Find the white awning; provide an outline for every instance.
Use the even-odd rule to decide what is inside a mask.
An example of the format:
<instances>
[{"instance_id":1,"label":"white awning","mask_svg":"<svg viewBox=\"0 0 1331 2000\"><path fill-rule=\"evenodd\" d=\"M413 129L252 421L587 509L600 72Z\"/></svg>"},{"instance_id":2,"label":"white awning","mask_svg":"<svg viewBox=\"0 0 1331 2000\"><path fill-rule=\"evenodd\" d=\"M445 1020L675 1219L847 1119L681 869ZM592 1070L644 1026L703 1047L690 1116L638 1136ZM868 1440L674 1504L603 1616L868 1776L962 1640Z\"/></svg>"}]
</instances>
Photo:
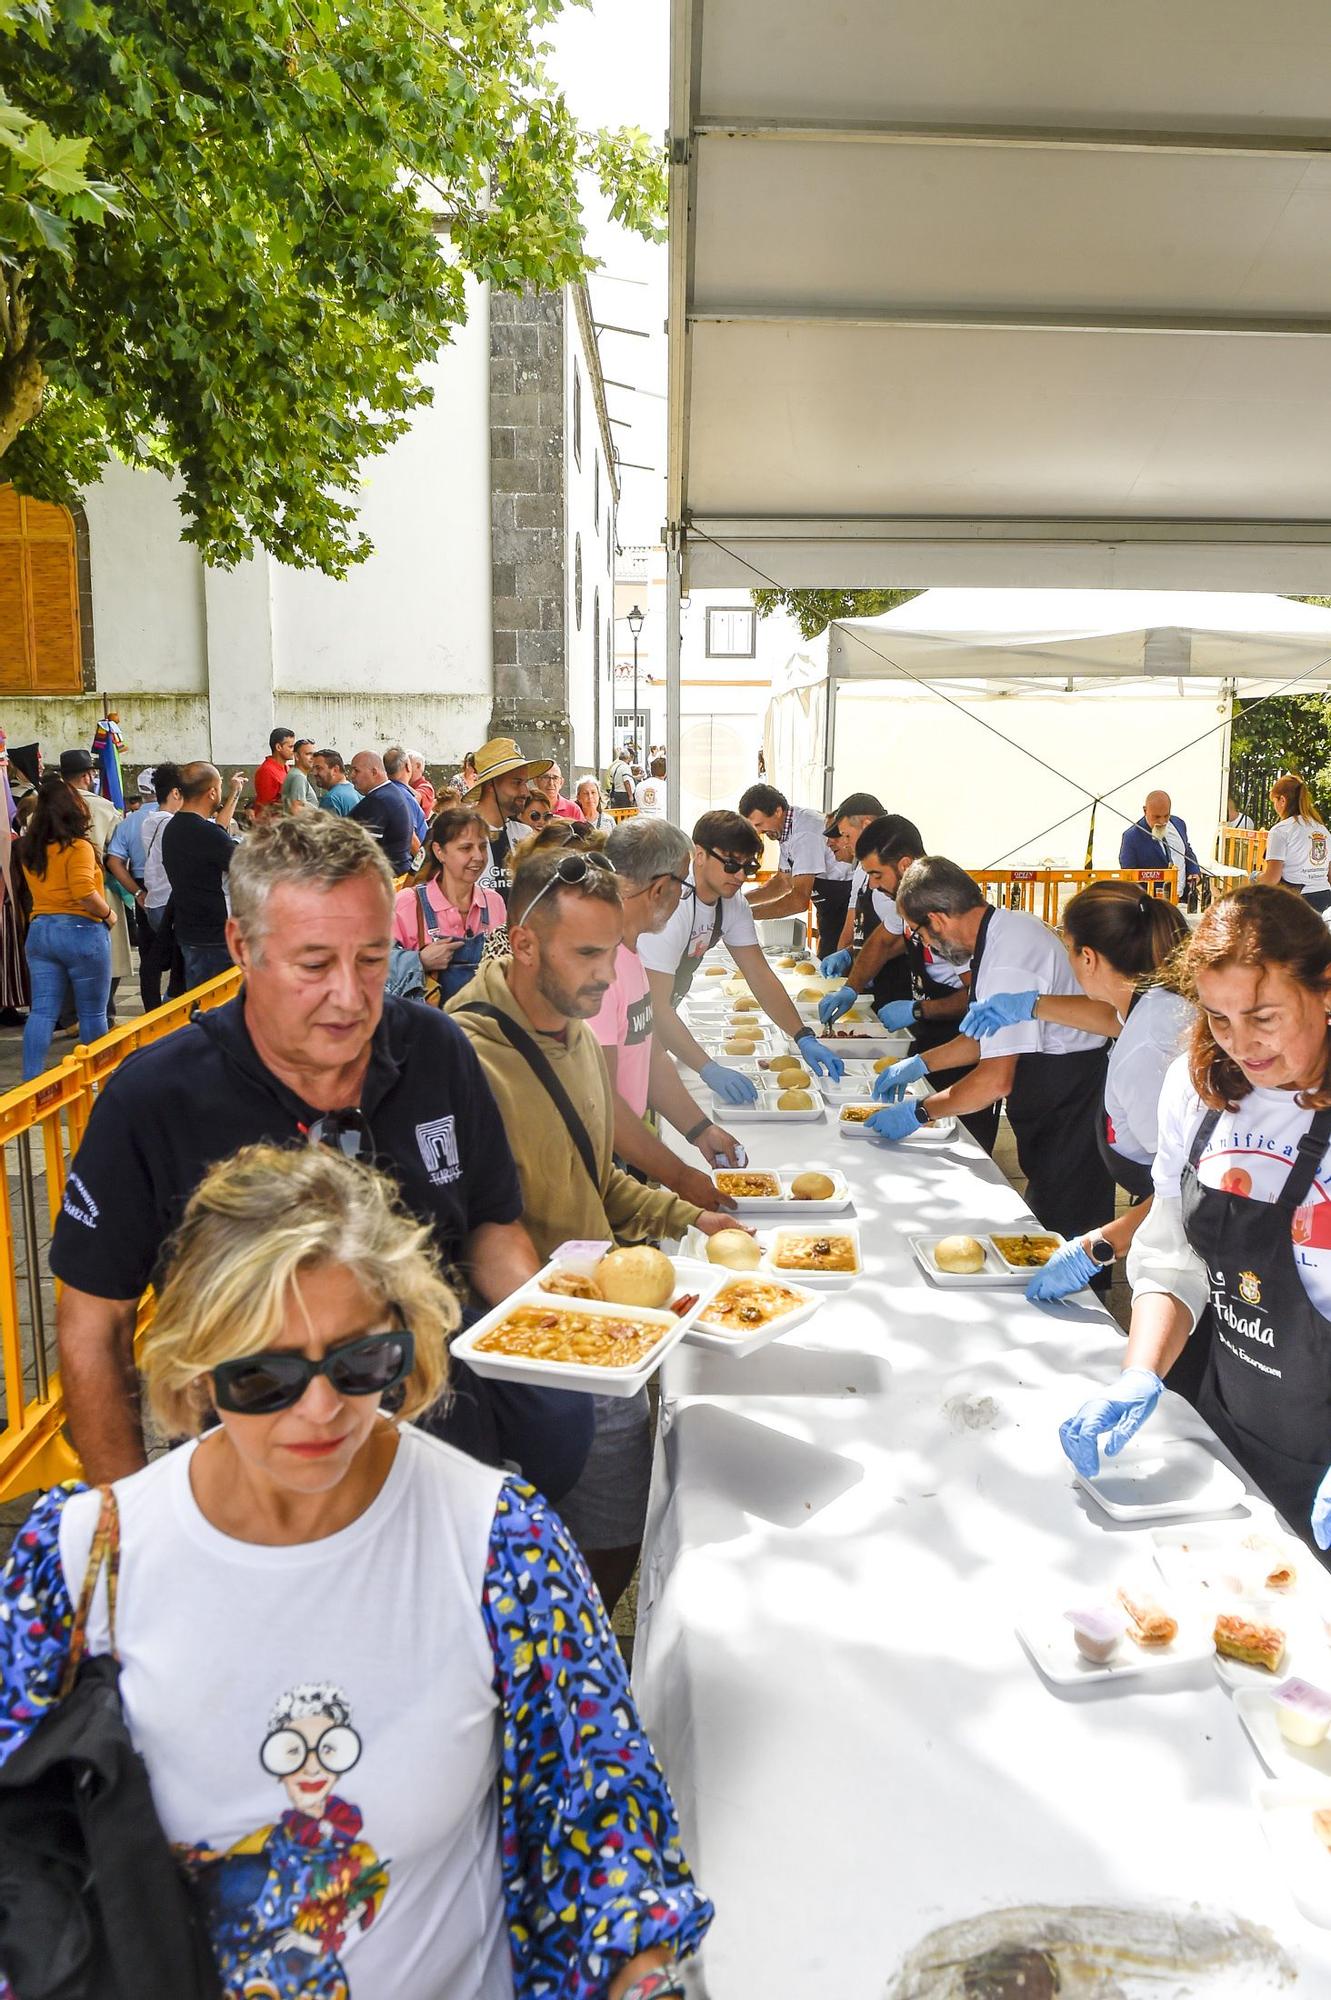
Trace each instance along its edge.
<instances>
[{"instance_id":1,"label":"white awning","mask_svg":"<svg viewBox=\"0 0 1331 2000\"><path fill-rule=\"evenodd\" d=\"M798 0L673 0L670 528L688 586L1022 585L1331 592L1331 17L1324 0L847 0L829 9Z\"/></svg>"}]
</instances>

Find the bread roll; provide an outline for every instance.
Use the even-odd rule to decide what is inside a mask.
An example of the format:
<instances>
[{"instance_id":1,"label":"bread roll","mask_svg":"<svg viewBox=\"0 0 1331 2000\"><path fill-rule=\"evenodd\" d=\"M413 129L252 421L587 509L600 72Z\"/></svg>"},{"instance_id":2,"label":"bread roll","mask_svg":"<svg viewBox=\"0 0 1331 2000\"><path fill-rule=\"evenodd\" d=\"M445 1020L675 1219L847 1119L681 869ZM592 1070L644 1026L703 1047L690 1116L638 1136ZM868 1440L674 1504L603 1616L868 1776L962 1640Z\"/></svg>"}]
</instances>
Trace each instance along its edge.
<instances>
[{"instance_id":1,"label":"bread roll","mask_svg":"<svg viewBox=\"0 0 1331 2000\"><path fill-rule=\"evenodd\" d=\"M796 996L797 1001L808 1003L816 1002L823 998L822 989L810 986L806 986L799 989Z\"/></svg>"},{"instance_id":2,"label":"bread roll","mask_svg":"<svg viewBox=\"0 0 1331 2000\"><path fill-rule=\"evenodd\" d=\"M612 1250L602 1259L593 1275L606 1301L621 1305L657 1308L667 1306L675 1288L675 1272L670 1259L652 1246L633 1246Z\"/></svg>"},{"instance_id":3,"label":"bread roll","mask_svg":"<svg viewBox=\"0 0 1331 2000\"><path fill-rule=\"evenodd\" d=\"M756 1268L762 1257L762 1247L755 1237L738 1228L723 1229L707 1238L706 1253L708 1262L736 1270L748 1271Z\"/></svg>"},{"instance_id":4,"label":"bread roll","mask_svg":"<svg viewBox=\"0 0 1331 2000\"><path fill-rule=\"evenodd\" d=\"M735 998L732 1012L751 1012L758 1011L760 1003L757 998L750 994L741 994Z\"/></svg>"},{"instance_id":5,"label":"bread roll","mask_svg":"<svg viewBox=\"0 0 1331 2000\"><path fill-rule=\"evenodd\" d=\"M777 962L778 966L783 969L792 969L797 965L797 960L793 954L787 954L780 957Z\"/></svg>"},{"instance_id":6,"label":"bread roll","mask_svg":"<svg viewBox=\"0 0 1331 2000\"><path fill-rule=\"evenodd\" d=\"M751 1039L737 1036L729 1039L724 1043L724 1053L729 1056L742 1057L750 1055L758 1044Z\"/></svg>"},{"instance_id":7,"label":"bread roll","mask_svg":"<svg viewBox=\"0 0 1331 2000\"><path fill-rule=\"evenodd\" d=\"M810 1082L809 1072L799 1062L780 1064L776 1078L783 1088L797 1088L802 1087Z\"/></svg>"},{"instance_id":8,"label":"bread roll","mask_svg":"<svg viewBox=\"0 0 1331 2000\"><path fill-rule=\"evenodd\" d=\"M815 962L807 958L796 961L794 969L802 973L814 973L818 970Z\"/></svg>"},{"instance_id":9,"label":"bread roll","mask_svg":"<svg viewBox=\"0 0 1331 2000\"><path fill-rule=\"evenodd\" d=\"M810 1092L802 1089L782 1089L777 1101L778 1110L788 1111L813 1109L814 1101Z\"/></svg>"},{"instance_id":10,"label":"bread roll","mask_svg":"<svg viewBox=\"0 0 1331 2000\"><path fill-rule=\"evenodd\" d=\"M835 1195L835 1183L830 1176L822 1172L810 1171L795 1176L791 1183L790 1191L792 1199L810 1201L822 1201L830 1199Z\"/></svg>"},{"instance_id":11,"label":"bread roll","mask_svg":"<svg viewBox=\"0 0 1331 2000\"><path fill-rule=\"evenodd\" d=\"M940 1270L952 1273L977 1273L985 1267L985 1253L983 1245L975 1238L963 1235L944 1238L935 1246L934 1261Z\"/></svg>"}]
</instances>

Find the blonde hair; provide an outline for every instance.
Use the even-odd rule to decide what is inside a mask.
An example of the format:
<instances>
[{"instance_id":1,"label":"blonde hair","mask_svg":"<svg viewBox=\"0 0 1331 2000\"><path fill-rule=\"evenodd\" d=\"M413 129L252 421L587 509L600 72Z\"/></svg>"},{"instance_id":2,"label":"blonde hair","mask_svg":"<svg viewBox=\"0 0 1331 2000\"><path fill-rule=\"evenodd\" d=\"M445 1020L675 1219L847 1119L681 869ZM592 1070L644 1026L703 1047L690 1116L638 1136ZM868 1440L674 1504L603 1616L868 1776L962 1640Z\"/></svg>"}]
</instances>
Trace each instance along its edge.
<instances>
[{"instance_id":1,"label":"blonde hair","mask_svg":"<svg viewBox=\"0 0 1331 2000\"><path fill-rule=\"evenodd\" d=\"M447 1336L459 1322L456 1302L439 1269L429 1228L407 1214L386 1177L321 1145L295 1149L253 1144L214 1166L194 1191L168 1252L169 1264L142 1363L153 1414L171 1435L196 1434L210 1403L208 1376L220 1362L265 1351L282 1332L293 1288L303 1272L334 1266L344 1268L371 1297L398 1308L415 1338L415 1360L399 1406L403 1419L419 1414L438 1400L447 1382Z\"/></svg>"},{"instance_id":2,"label":"blonde hair","mask_svg":"<svg viewBox=\"0 0 1331 2000\"><path fill-rule=\"evenodd\" d=\"M1270 795L1282 817L1306 819L1323 825L1322 818L1315 805L1309 788L1300 776L1291 773L1277 778L1271 786Z\"/></svg>"}]
</instances>

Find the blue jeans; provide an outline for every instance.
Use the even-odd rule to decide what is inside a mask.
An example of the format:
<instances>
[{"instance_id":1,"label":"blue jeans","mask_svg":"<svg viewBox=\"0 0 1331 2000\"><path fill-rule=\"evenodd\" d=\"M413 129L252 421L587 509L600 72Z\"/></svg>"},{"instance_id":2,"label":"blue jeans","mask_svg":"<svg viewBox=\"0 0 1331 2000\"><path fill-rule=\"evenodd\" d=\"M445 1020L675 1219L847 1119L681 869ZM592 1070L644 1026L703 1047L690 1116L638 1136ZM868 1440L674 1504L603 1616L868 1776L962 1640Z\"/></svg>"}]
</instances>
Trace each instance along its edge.
<instances>
[{"instance_id":1,"label":"blue jeans","mask_svg":"<svg viewBox=\"0 0 1331 2000\"><path fill-rule=\"evenodd\" d=\"M23 1036L23 1080L39 1076L47 1065L49 1047L68 989L72 987L81 1041L88 1044L107 1034L107 1012L111 980L111 937L106 927L93 918L64 914L34 916L27 931L26 948L33 1000Z\"/></svg>"},{"instance_id":2,"label":"blue jeans","mask_svg":"<svg viewBox=\"0 0 1331 2000\"><path fill-rule=\"evenodd\" d=\"M233 968L234 961L226 944L191 944L182 942L180 947L184 963L186 989L189 990Z\"/></svg>"}]
</instances>

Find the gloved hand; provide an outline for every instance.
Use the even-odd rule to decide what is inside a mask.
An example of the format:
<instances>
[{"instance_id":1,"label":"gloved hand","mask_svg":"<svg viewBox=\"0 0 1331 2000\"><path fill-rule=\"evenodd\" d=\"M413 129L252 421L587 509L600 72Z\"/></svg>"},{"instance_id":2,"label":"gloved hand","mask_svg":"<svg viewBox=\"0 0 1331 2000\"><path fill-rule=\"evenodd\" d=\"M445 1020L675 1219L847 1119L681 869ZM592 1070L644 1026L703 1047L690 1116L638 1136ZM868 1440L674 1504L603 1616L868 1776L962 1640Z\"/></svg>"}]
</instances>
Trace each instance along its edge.
<instances>
[{"instance_id":1,"label":"gloved hand","mask_svg":"<svg viewBox=\"0 0 1331 2000\"><path fill-rule=\"evenodd\" d=\"M877 1010L879 1019L885 1030L895 1031L914 1025L914 1001L909 999L890 1001Z\"/></svg>"},{"instance_id":2,"label":"gloved hand","mask_svg":"<svg viewBox=\"0 0 1331 2000\"><path fill-rule=\"evenodd\" d=\"M1311 1516L1311 1523L1315 1540L1319 1549L1326 1550L1331 1546L1331 1470L1327 1471L1315 1495Z\"/></svg>"},{"instance_id":3,"label":"gloved hand","mask_svg":"<svg viewBox=\"0 0 1331 2000\"><path fill-rule=\"evenodd\" d=\"M821 976L828 978L833 977L843 977L849 970L854 956L850 949L840 949L820 960L819 969Z\"/></svg>"},{"instance_id":4,"label":"gloved hand","mask_svg":"<svg viewBox=\"0 0 1331 2000\"><path fill-rule=\"evenodd\" d=\"M996 994L985 1000L973 1002L959 1024L959 1033L978 1040L1003 1028L1032 1020L1039 995L1037 990Z\"/></svg>"},{"instance_id":5,"label":"gloved hand","mask_svg":"<svg viewBox=\"0 0 1331 2000\"><path fill-rule=\"evenodd\" d=\"M714 1060L710 1060L703 1065L700 1075L715 1095L728 1104L737 1106L756 1102L758 1094L756 1082L742 1073L731 1069Z\"/></svg>"},{"instance_id":6,"label":"gloved hand","mask_svg":"<svg viewBox=\"0 0 1331 2000\"><path fill-rule=\"evenodd\" d=\"M818 1014L820 1022L824 1025L830 1025L850 1011L859 996L849 985L843 985L837 992L823 996L818 1005Z\"/></svg>"},{"instance_id":7,"label":"gloved hand","mask_svg":"<svg viewBox=\"0 0 1331 2000\"><path fill-rule=\"evenodd\" d=\"M874 1101L892 1103L900 1101L908 1085L926 1075L927 1071L923 1058L916 1055L901 1059L879 1074L874 1083L872 1094Z\"/></svg>"},{"instance_id":8,"label":"gloved hand","mask_svg":"<svg viewBox=\"0 0 1331 2000\"><path fill-rule=\"evenodd\" d=\"M1151 1370L1129 1367L1121 1373L1113 1390L1090 1398L1071 1419L1060 1426L1059 1436L1065 1453L1083 1479L1094 1477L1099 1470L1099 1440L1104 1434L1106 1456L1116 1456L1149 1418L1163 1393L1164 1384Z\"/></svg>"},{"instance_id":9,"label":"gloved hand","mask_svg":"<svg viewBox=\"0 0 1331 2000\"><path fill-rule=\"evenodd\" d=\"M1062 1246L1033 1277L1026 1290L1026 1299L1034 1301L1053 1301L1083 1289L1101 1268L1089 1254L1079 1240Z\"/></svg>"},{"instance_id":10,"label":"gloved hand","mask_svg":"<svg viewBox=\"0 0 1331 2000\"><path fill-rule=\"evenodd\" d=\"M864 1129L883 1139L894 1142L907 1138L921 1128L918 1100L910 1099L903 1101L890 1103L866 1120Z\"/></svg>"},{"instance_id":11,"label":"gloved hand","mask_svg":"<svg viewBox=\"0 0 1331 2000\"><path fill-rule=\"evenodd\" d=\"M796 1044L813 1074L824 1074L834 1081L840 1080L844 1073L844 1063L840 1057L824 1046L811 1031L797 1037Z\"/></svg>"}]
</instances>

